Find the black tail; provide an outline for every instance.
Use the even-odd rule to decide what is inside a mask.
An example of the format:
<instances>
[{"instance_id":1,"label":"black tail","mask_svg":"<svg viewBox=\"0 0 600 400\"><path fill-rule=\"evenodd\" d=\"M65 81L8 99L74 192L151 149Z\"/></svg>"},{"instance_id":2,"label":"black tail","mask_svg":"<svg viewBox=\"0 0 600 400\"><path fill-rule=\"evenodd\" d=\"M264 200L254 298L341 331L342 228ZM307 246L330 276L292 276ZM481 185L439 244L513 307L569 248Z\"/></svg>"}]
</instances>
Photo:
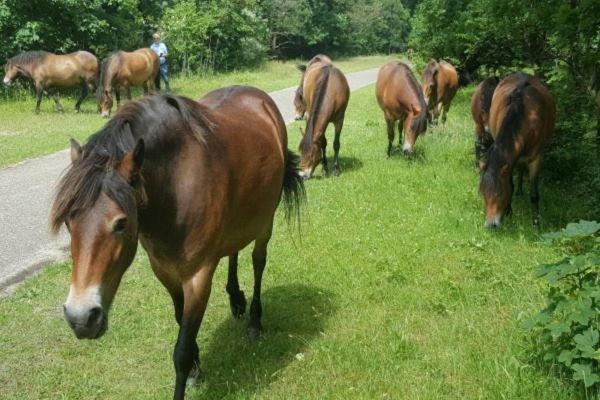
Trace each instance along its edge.
<instances>
[{"instance_id":1,"label":"black tail","mask_svg":"<svg viewBox=\"0 0 600 400\"><path fill-rule=\"evenodd\" d=\"M287 149L284 176L282 191L282 195L286 219L289 223L294 215L299 224L300 221L300 206L305 201L306 195L303 180L299 173L299 157L291 151Z\"/></svg>"},{"instance_id":2,"label":"black tail","mask_svg":"<svg viewBox=\"0 0 600 400\"><path fill-rule=\"evenodd\" d=\"M329 65L322 66L322 73L316 85L315 91L306 127L306 131L301 142L302 150L309 152L312 145L312 140L314 128L318 117L318 114L324 100L332 67Z\"/></svg>"}]
</instances>

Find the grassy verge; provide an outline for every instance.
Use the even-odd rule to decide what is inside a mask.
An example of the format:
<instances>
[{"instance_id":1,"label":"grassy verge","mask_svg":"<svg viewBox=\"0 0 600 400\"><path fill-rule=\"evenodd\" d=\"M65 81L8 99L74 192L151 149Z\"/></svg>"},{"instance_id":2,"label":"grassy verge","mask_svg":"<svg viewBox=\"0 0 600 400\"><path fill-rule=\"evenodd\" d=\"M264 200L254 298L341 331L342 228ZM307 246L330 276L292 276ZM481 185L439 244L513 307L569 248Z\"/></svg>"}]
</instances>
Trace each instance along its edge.
<instances>
[{"instance_id":1,"label":"grassy verge","mask_svg":"<svg viewBox=\"0 0 600 400\"><path fill-rule=\"evenodd\" d=\"M2 126L0 126L0 167L16 163L25 159L51 153L66 148L70 136L82 141L106 122L96 113L95 99L90 95L83 105L81 114L75 114L73 110L77 95L65 96L60 100L66 111L64 115L56 114L53 100L44 98L40 115L34 115L35 99L31 96L21 96L18 100L3 99L0 103L0 115L2 115ZM295 67L297 61L280 62L275 61L267 63L258 69L227 73L173 78L172 87L175 93L194 98L198 98L208 91L224 86L238 84L256 86L268 92L296 85L299 81L299 74ZM378 67L395 56L391 55L347 58L336 62L344 72L351 72ZM134 93L138 97L142 93L137 89Z\"/></svg>"},{"instance_id":2,"label":"grassy verge","mask_svg":"<svg viewBox=\"0 0 600 400\"><path fill-rule=\"evenodd\" d=\"M534 365L519 321L537 311L543 302L539 284L531 275L538 263L558 259L553 249L539 245L531 224L527 197L515 199L514 214L499 233L484 230L482 205L477 193L477 176L472 167L472 124L468 107L471 89L459 91L445 130L437 127L418 139L415 158L407 160L399 153L386 160L386 127L370 86L352 94L342 137L342 175L338 178L316 178L307 183L308 203L304 210L301 239L278 216L264 280L264 337L254 344L245 338L245 321L232 320L225 291L226 269L221 267L214 278L214 290L198 340L207 381L187 391L190 399L320 399L367 398L422 399L573 399L578 398L564 382ZM126 399L135 398L162 399L170 397L174 378L171 355L177 332L169 297L152 274L145 255L141 251L124 279L111 313L109 332L99 341L77 341L61 316L61 306L69 286L70 264L55 264L20 287L14 295L0 301L0 398ZM544 230L556 229L588 212L569 188L545 181L540 191ZM252 285L249 251L245 249L240 258L241 283L247 295ZM299 142L297 125L290 130L290 148Z\"/></svg>"}]
</instances>

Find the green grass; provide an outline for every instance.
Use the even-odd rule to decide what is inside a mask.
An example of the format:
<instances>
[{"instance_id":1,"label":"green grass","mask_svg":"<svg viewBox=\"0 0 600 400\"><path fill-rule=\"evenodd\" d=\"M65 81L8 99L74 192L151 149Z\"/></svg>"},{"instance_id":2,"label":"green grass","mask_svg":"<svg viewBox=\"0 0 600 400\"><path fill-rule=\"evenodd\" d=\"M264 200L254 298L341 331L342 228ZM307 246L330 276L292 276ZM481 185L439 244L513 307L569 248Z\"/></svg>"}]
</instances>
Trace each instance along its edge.
<instances>
[{"instance_id":1,"label":"green grass","mask_svg":"<svg viewBox=\"0 0 600 400\"><path fill-rule=\"evenodd\" d=\"M61 102L66 111L64 115L57 114L52 100L44 97L40 115L34 114L35 100L33 93L19 96L18 100L5 98L0 100L0 115L2 115L2 126L0 126L0 167L13 164L26 159L47 154L66 148L70 137L83 141L93 132L97 130L106 122L96 111L96 102L92 95L82 104L82 114L75 114L73 110L77 98L76 94L63 96ZM208 91L225 86L237 84L256 86L268 92L293 86L298 84L300 76L295 66L298 60L285 62L268 62L258 69L217 74L211 74L188 77L174 77L171 84L174 92L194 99L199 98ZM351 72L378 67L396 56L370 56L349 58L336 60L336 64L345 72ZM134 96L142 95L140 90L134 90Z\"/></svg>"},{"instance_id":2,"label":"green grass","mask_svg":"<svg viewBox=\"0 0 600 400\"><path fill-rule=\"evenodd\" d=\"M532 275L537 264L559 258L554 250L539 244L531 224L528 197L515 199L514 214L499 232L484 230L482 203L477 194L477 174L473 171L472 128L468 106L473 87L459 91L445 130L436 127L417 140L415 158L408 160L398 152L389 160L385 156L387 141L384 122L371 86L352 94L342 137L342 175L337 178L316 178L307 182L308 202L304 208L301 238L278 215L264 279L263 312L264 337L255 343L245 337L246 320L232 320L225 291L226 271L223 264L215 276L212 296L198 339L206 380L198 387L188 389L188 399L348 399L363 398L418 399L577 399L581 394L563 380L533 363L530 339L518 324L543 306L543 287ZM142 251L125 277L111 311L108 333L98 341L77 341L62 317L61 306L69 287L70 263L49 266L42 274L27 281L10 297L0 301L0 399L95 399L170 398L174 381L171 355L177 332L169 297L154 277ZM544 181L540 191L543 230L555 229L589 212L565 183ZM249 250L243 251L240 260L242 289L249 295L252 283ZM290 147L295 148L299 141L297 125L290 127Z\"/></svg>"}]
</instances>

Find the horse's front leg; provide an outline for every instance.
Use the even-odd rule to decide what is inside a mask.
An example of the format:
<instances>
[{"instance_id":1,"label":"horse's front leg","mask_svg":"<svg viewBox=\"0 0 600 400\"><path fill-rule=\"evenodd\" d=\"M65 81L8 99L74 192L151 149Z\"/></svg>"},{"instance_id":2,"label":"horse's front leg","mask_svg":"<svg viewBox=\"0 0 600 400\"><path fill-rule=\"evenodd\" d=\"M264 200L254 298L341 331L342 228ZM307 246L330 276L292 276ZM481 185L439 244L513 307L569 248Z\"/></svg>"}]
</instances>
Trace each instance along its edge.
<instances>
[{"instance_id":1,"label":"horse's front leg","mask_svg":"<svg viewBox=\"0 0 600 400\"><path fill-rule=\"evenodd\" d=\"M126 89L126 95L127 99L131 101L132 99L131 93L131 89L130 86L126 86L125 91Z\"/></svg>"},{"instance_id":2,"label":"horse's front leg","mask_svg":"<svg viewBox=\"0 0 600 400\"><path fill-rule=\"evenodd\" d=\"M81 104L87 96L88 94L88 86L87 82L83 81L82 82L81 88L82 90L81 94L75 106L75 110L78 114L80 112L80 108Z\"/></svg>"},{"instance_id":3,"label":"horse's front leg","mask_svg":"<svg viewBox=\"0 0 600 400\"><path fill-rule=\"evenodd\" d=\"M194 276L183 283L184 302L183 311L177 342L173 354L173 359L176 372L176 380L174 396L174 400L180 400L184 399L186 383L195 367L198 372L200 366L196 364L199 359L198 349L196 341L196 337L201 324L210 294L211 290L212 279L218 260L201 266Z\"/></svg>"},{"instance_id":4,"label":"horse's front leg","mask_svg":"<svg viewBox=\"0 0 600 400\"><path fill-rule=\"evenodd\" d=\"M36 89L36 104L35 113L38 114L39 114L40 110L40 106L42 98L43 92L43 87L40 83L36 83L35 87Z\"/></svg>"},{"instance_id":5,"label":"horse's front leg","mask_svg":"<svg viewBox=\"0 0 600 400\"><path fill-rule=\"evenodd\" d=\"M340 173L339 156L339 151L341 146L340 139L341 131L343 127L344 117L342 116L339 120L334 123L335 130L334 143L333 145L334 149L334 175L338 177Z\"/></svg>"},{"instance_id":6,"label":"horse's front leg","mask_svg":"<svg viewBox=\"0 0 600 400\"><path fill-rule=\"evenodd\" d=\"M325 176L328 176L329 172L326 154L327 144L327 140L325 136L325 132L323 132L323 133L320 140L320 144L322 153L322 157L323 171Z\"/></svg>"},{"instance_id":7,"label":"horse's front leg","mask_svg":"<svg viewBox=\"0 0 600 400\"><path fill-rule=\"evenodd\" d=\"M120 88L119 86L115 86L114 91L115 89L116 105L118 109L120 105Z\"/></svg>"},{"instance_id":8,"label":"horse's front leg","mask_svg":"<svg viewBox=\"0 0 600 400\"><path fill-rule=\"evenodd\" d=\"M236 252L229 257L228 278L226 290L229 295L230 302L230 306L233 317L240 318L245 312L247 303L243 291L240 290L238 278L238 253Z\"/></svg>"},{"instance_id":9,"label":"horse's front leg","mask_svg":"<svg viewBox=\"0 0 600 400\"><path fill-rule=\"evenodd\" d=\"M539 174L541 161L541 157L538 158L529 163L529 169L530 191L530 198L532 210L532 220L534 228L539 228L540 221L539 206Z\"/></svg>"}]
</instances>

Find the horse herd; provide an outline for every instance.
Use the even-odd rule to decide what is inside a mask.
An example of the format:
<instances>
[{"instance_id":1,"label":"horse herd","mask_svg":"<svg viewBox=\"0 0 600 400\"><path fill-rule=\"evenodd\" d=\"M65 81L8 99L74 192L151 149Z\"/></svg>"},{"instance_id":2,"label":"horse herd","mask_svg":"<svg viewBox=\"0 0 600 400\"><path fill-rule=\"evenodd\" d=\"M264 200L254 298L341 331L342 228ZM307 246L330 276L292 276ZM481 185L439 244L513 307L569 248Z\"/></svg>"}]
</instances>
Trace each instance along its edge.
<instances>
[{"instance_id":1,"label":"horse herd","mask_svg":"<svg viewBox=\"0 0 600 400\"><path fill-rule=\"evenodd\" d=\"M289 150L286 126L278 107L265 92L251 87L235 86L215 90L197 101L174 95L156 95L123 105L108 123L82 146L71 139L71 164L59 182L51 213L51 229L56 233L64 224L71 235L72 273L70 290L63 309L67 321L78 338L100 338L108 328L108 312L123 275L132 262L139 242L144 247L155 275L171 295L179 331L173 355L176 377L174 399L184 399L185 386L200 377L199 351L196 340L211 291L213 273L222 257L229 257L227 289L232 315L239 319L246 311L247 302L237 278L238 252L253 242L254 291L250 306L248 332L251 337L258 337L262 329L261 285L276 208L282 199L288 218L295 214L304 197L304 179L309 179L320 162L328 174L325 131L330 121L335 126L333 174L339 174L340 137L350 92L346 78L327 56L318 55L299 68L303 74L294 99L297 119L307 118L300 145L300 159ZM476 162L480 169L480 190L485 202L487 227L496 227L511 210L513 168L520 172L518 194L521 189L524 166L529 167L534 224L539 223L537 179L542 152L552 133L555 115L554 100L545 86L533 76L519 73L502 78L487 78L477 88L472 99L472 112L476 127ZM375 91L387 125L389 157L392 152L396 120L404 137L403 151L410 155L417 137L426 131L428 122L436 124L439 117L445 123L450 105L459 85L456 71L447 61L429 61L420 86L408 65L395 60L380 68ZM149 89L157 67L153 54L141 50L133 53L119 52L108 58L99 76L103 112L111 110L110 90L142 83ZM27 69L10 59L5 82L15 79L13 70L47 86L50 67ZM65 82L81 81L85 86L94 82L93 67L87 76L64 72ZM20 57L40 65L41 55ZM86 61L85 54L75 53L65 57ZM45 53L44 60L56 57Z\"/></svg>"},{"instance_id":2,"label":"horse herd","mask_svg":"<svg viewBox=\"0 0 600 400\"><path fill-rule=\"evenodd\" d=\"M47 89L52 89L77 86L81 86L81 94L76 103L75 110L79 113L81 104L87 96L90 90L97 91L98 109L104 117L109 117L113 104L112 92L114 92L118 107L120 102L120 90L124 87L128 99L131 100L130 87L135 86L142 86L146 95L153 89L159 66L158 56L149 48L142 48L132 52L118 51L111 54L101 63L95 55L86 51L79 51L63 55L58 55L45 51L30 51L22 53L8 60L5 66L4 84L9 85L16 79L20 77L32 80L35 87L37 102L35 112L39 113L43 93ZM56 91L52 96L58 112L64 112Z\"/></svg>"}]
</instances>

